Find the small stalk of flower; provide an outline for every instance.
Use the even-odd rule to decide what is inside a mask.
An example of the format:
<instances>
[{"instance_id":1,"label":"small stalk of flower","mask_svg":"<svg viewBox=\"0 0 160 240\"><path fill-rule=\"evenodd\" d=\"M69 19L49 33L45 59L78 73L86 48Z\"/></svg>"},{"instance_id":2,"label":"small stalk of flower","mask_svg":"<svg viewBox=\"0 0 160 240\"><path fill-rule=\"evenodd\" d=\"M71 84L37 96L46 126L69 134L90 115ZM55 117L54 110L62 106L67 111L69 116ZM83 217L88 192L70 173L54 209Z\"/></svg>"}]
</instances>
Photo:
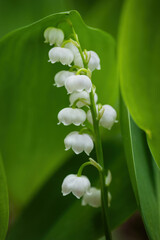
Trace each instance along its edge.
<instances>
[{"instance_id":1,"label":"small stalk of flower","mask_svg":"<svg viewBox=\"0 0 160 240\"><path fill-rule=\"evenodd\" d=\"M108 216L108 208L111 204L111 194L108 190L108 186L110 185L112 177L109 169L106 177L104 167L103 152L100 134L100 126L110 130L116 121L117 114L115 110L112 106L108 105L97 104L98 98L96 93L96 89L91 80L93 70L101 70L100 59L97 53L91 50L82 50L78 37L70 21L68 19L67 23L69 23L72 29L73 38L65 39L65 35L62 29L52 27L48 27L44 32L45 42L54 47L49 50L49 62L54 63L59 62L63 65L68 65L70 69L61 71L56 74L54 79L55 83L54 85L58 87L65 87L67 93L69 97L70 106L63 109L58 113L59 124L62 124L66 126L73 124L76 126L82 125L84 127L79 131L73 131L66 136L64 140L65 150L67 151L71 149L77 154L84 152L89 156L95 145L97 161L96 161L89 157L89 161L81 165L77 174L70 174L64 178L62 185L62 194L65 196L71 193L79 199L82 197L82 205L84 206L88 204L93 207L102 207L102 211L105 236L107 240L111 240L111 234ZM99 171L100 189L91 186L91 184L88 178L82 174L84 167L90 165L94 166Z\"/></svg>"}]
</instances>

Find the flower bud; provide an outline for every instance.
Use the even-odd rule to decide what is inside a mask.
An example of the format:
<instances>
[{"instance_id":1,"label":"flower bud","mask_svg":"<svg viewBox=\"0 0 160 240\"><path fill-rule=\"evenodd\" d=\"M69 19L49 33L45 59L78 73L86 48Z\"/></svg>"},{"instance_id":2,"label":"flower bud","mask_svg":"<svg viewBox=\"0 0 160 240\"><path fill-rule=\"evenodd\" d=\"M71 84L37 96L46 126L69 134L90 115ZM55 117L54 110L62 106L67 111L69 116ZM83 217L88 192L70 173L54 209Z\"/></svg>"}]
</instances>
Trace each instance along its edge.
<instances>
[{"instance_id":1,"label":"flower bud","mask_svg":"<svg viewBox=\"0 0 160 240\"><path fill-rule=\"evenodd\" d=\"M110 130L111 129L113 125L116 121L117 114L114 108L109 105L103 105L103 106L99 112L99 115L102 115L99 121L99 125ZM87 120L92 124L93 124L92 115L90 110L88 110L87 115ZM97 112L98 114L98 106L96 106Z\"/></svg>"},{"instance_id":2,"label":"flower bud","mask_svg":"<svg viewBox=\"0 0 160 240\"><path fill-rule=\"evenodd\" d=\"M70 49L72 52L74 56L74 65L79 66L77 67L83 68L84 67L83 62L83 61L80 54L78 49L73 43L69 42L70 43L66 43L64 47Z\"/></svg>"},{"instance_id":3,"label":"flower bud","mask_svg":"<svg viewBox=\"0 0 160 240\"><path fill-rule=\"evenodd\" d=\"M85 75L74 75L76 76L71 76L67 78L65 84L65 88L66 88L68 93L71 93L75 91L80 92L84 90L88 92L91 92L92 83L89 77Z\"/></svg>"},{"instance_id":4,"label":"flower bud","mask_svg":"<svg viewBox=\"0 0 160 240\"><path fill-rule=\"evenodd\" d=\"M99 113L101 114L102 111L104 111L102 116L99 122L100 126L104 126L103 127L108 129L110 130L115 122L116 120L117 114L115 110L112 106L108 105L103 105L103 106Z\"/></svg>"},{"instance_id":5,"label":"flower bud","mask_svg":"<svg viewBox=\"0 0 160 240\"><path fill-rule=\"evenodd\" d=\"M88 104L90 104L90 97L88 92L84 91L80 92L73 92L70 96L69 98L70 104L71 107L73 105L75 101L77 101L76 105L79 109L80 108ZM95 103L97 102L98 98L97 94L95 94L94 97ZM79 98L79 102L78 100Z\"/></svg>"},{"instance_id":6,"label":"flower bud","mask_svg":"<svg viewBox=\"0 0 160 240\"><path fill-rule=\"evenodd\" d=\"M74 196L75 196L79 199L80 198L87 192L90 187L91 184L90 183L89 179L85 176L81 175L83 176L78 177L78 176L74 174L69 174L71 175L66 176L64 180L63 179L62 188L62 192L63 196L65 196L71 193L72 192Z\"/></svg>"},{"instance_id":7,"label":"flower bud","mask_svg":"<svg viewBox=\"0 0 160 240\"><path fill-rule=\"evenodd\" d=\"M66 78L70 76L75 75L75 73L73 72L63 70L59 72L55 75L54 81L55 79L55 84L57 87L61 87L65 85Z\"/></svg>"},{"instance_id":8,"label":"flower bud","mask_svg":"<svg viewBox=\"0 0 160 240\"><path fill-rule=\"evenodd\" d=\"M93 148L94 147L92 138L87 134L80 134L76 131L74 131L67 135L65 139L64 138L65 150L69 150L71 147L73 151L77 154L79 154L84 151L87 155L89 155Z\"/></svg>"},{"instance_id":9,"label":"flower bud","mask_svg":"<svg viewBox=\"0 0 160 240\"><path fill-rule=\"evenodd\" d=\"M111 205L112 196L110 192L108 192L108 207L112 206Z\"/></svg>"},{"instance_id":10,"label":"flower bud","mask_svg":"<svg viewBox=\"0 0 160 240\"><path fill-rule=\"evenodd\" d=\"M112 175L110 170L108 170L108 173L105 179L105 182L106 186L109 186L112 180Z\"/></svg>"},{"instance_id":11,"label":"flower bud","mask_svg":"<svg viewBox=\"0 0 160 240\"><path fill-rule=\"evenodd\" d=\"M74 58L74 56L72 52L68 49L59 47L56 47L52 48L49 52L49 61L54 64L56 62L61 62L61 64L71 66L70 64L71 64Z\"/></svg>"},{"instance_id":12,"label":"flower bud","mask_svg":"<svg viewBox=\"0 0 160 240\"><path fill-rule=\"evenodd\" d=\"M82 205L84 206L88 204L89 205L93 207L97 208L101 206L101 193L100 189L94 188L96 187L91 187L84 195L82 201Z\"/></svg>"},{"instance_id":13,"label":"flower bud","mask_svg":"<svg viewBox=\"0 0 160 240\"><path fill-rule=\"evenodd\" d=\"M92 51L87 51L88 58L89 57L90 57L88 65L88 68L92 71L96 70L94 69L100 70L101 68L100 63L100 59L96 52Z\"/></svg>"},{"instance_id":14,"label":"flower bud","mask_svg":"<svg viewBox=\"0 0 160 240\"><path fill-rule=\"evenodd\" d=\"M45 40L46 43L50 43L50 45L57 44L55 45L60 46L62 43L64 39L64 34L62 30L57 28L51 27L47 28L44 32L44 36Z\"/></svg>"},{"instance_id":15,"label":"flower bud","mask_svg":"<svg viewBox=\"0 0 160 240\"><path fill-rule=\"evenodd\" d=\"M58 117L59 123L62 123L67 126L68 125L73 124L77 126L81 125L86 119L86 115L85 111L81 109L66 108L62 109L58 114Z\"/></svg>"}]
</instances>

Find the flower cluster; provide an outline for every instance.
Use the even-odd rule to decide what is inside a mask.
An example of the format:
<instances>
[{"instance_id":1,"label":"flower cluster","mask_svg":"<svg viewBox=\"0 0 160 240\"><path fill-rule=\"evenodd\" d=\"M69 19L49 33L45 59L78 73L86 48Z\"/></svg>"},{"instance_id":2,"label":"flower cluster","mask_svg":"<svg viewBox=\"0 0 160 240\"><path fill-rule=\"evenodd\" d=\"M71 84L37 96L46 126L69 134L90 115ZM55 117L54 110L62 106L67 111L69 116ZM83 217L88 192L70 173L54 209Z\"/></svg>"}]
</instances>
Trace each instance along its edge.
<instances>
[{"instance_id":1,"label":"flower cluster","mask_svg":"<svg viewBox=\"0 0 160 240\"><path fill-rule=\"evenodd\" d=\"M92 73L95 69L100 70L101 68L100 63L100 59L97 53L93 51L82 50L77 36L74 32L74 39L65 39L65 34L61 29L50 27L44 31L45 42L53 46L49 51L49 62L53 63L59 62L63 65L69 66L69 70L62 70L55 75L54 82L56 87L64 87L69 95L70 106L63 109L58 113L58 118L59 124L61 123L66 126L73 124L76 126L82 125L84 127L79 131L74 131L68 134L64 139L65 149L66 150L72 149L77 155L84 151L88 156L94 148L93 138L94 139L92 114L91 109L91 93L92 91L94 101L97 111L97 117L96 121L99 121L99 125L110 130L116 121L117 114L113 107L106 105L97 104L98 98L91 80ZM101 206L101 190L91 186L89 179L85 176L76 174L69 174L64 180L62 184L62 192L64 196L72 192L78 199L82 197L82 205L86 205L88 204L93 207L97 207ZM106 181L106 185L109 185L111 180L111 175L109 171ZM108 206L110 206L111 196L108 191ZM88 126L91 126L90 130Z\"/></svg>"}]
</instances>

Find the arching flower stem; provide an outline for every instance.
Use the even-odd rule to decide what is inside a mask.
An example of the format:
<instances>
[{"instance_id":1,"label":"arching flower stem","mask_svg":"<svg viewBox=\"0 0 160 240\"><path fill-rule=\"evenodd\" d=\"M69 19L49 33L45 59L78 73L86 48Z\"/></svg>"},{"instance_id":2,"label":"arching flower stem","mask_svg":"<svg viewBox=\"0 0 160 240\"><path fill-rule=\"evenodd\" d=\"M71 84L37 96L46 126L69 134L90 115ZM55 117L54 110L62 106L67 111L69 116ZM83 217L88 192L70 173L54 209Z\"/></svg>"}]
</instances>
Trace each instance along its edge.
<instances>
[{"instance_id":1,"label":"arching flower stem","mask_svg":"<svg viewBox=\"0 0 160 240\"><path fill-rule=\"evenodd\" d=\"M90 165L94 166L100 173L102 171L102 167L99 165L101 164L99 164L91 158L89 158L90 161L83 163L80 167L78 171L77 176L79 176L79 178L82 174L82 172L84 168L85 167L89 165Z\"/></svg>"},{"instance_id":2,"label":"arching flower stem","mask_svg":"<svg viewBox=\"0 0 160 240\"><path fill-rule=\"evenodd\" d=\"M71 43L78 48L79 48L79 43L78 45L77 41L75 41L72 39L67 39L69 40L66 40L62 43L61 47L63 48L67 43Z\"/></svg>"}]
</instances>

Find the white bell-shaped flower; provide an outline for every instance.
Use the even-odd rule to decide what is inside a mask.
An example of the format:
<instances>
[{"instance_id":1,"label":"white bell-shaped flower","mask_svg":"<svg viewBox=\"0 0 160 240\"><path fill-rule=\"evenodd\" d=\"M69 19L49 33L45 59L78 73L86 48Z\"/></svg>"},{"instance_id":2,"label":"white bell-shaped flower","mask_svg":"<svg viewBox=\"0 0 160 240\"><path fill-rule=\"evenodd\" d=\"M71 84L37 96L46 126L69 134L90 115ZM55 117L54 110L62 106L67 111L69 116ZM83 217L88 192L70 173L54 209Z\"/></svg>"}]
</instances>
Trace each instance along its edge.
<instances>
[{"instance_id":1,"label":"white bell-shaped flower","mask_svg":"<svg viewBox=\"0 0 160 240\"><path fill-rule=\"evenodd\" d=\"M84 151L87 155L89 155L91 151L92 151L94 146L92 138L87 134L83 133L84 134L79 134L79 132L75 131L67 135L65 139L64 138L65 150L69 150L71 147L73 151L77 154L79 154Z\"/></svg>"},{"instance_id":2,"label":"white bell-shaped flower","mask_svg":"<svg viewBox=\"0 0 160 240\"><path fill-rule=\"evenodd\" d=\"M75 108L76 109L72 108L65 108L61 110L58 114L59 125L61 123L62 123L67 126L68 125L73 124L77 126L82 125L86 119L86 114L84 110Z\"/></svg>"},{"instance_id":3,"label":"white bell-shaped flower","mask_svg":"<svg viewBox=\"0 0 160 240\"><path fill-rule=\"evenodd\" d=\"M70 96L69 98L70 104L71 107L77 100L76 106L79 108L80 108L86 105L86 104L90 104L90 97L88 92L84 91L80 92L73 92ZM95 94L94 97L95 103L97 102L98 98L97 94ZM79 98L79 102L78 100Z\"/></svg>"},{"instance_id":4,"label":"white bell-shaped flower","mask_svg":"<svg viewBox=\"0 0 160 240\"><path fill-rule=\"evenodd\" d=\"M117 114L114 108L109 105L103 105L103 106L99 112L100 115L102 115L99 121L99 125L110 130L115 122L117 122L116 120ZM92 124L93 124L92 115L90 110L88 110L87 115L87 120ZM98 106L96 106L97 110L98 113Z\"/></svg>"},{"instance_id":5,"label":"white bell-shaped flower","mask_svg":"<svg viewBox=\"0 0 160 240\"><path fill-rule=\"evenodd\" d=\"M57 44L55 45L60 46L62 43L64 39L64 34L62 30L57 28L51 27L47 28L44 32L44 34L45 42L51 44L49 45Z\"/></svg>"},{"instance_id":6,"label":"white bell-shaped flower","mask_svg":"<svg viewBox=\"0 0 160 240\"><path fill-rule=\"evenodd\" d=\"M80 54L78 49L73 43L69 42L70 43L66 43L64 47L70 49L74 55L74 65L79 66L77 67L83 68L84 67L83 62L83 61Z\"/></svg>"},{"instance_id":7,"label":"white bell-shaped flower","mask_svg":"<svg viewBox=\"0 0 160 240\"><path fill-rule=\"evenodd\" d=\"M101 206L101 193L100 189L94 188L96 187L92 187L83 195L82 204L83 206L87 205L87 204L93 207L97 208Z\"/></svg>"},{"instance_id":8,"label":"white bell-shaped flower","mask_svg":"<svg viewBox=\"0 0 160 240\"><path fill-rule=\"evenodd\" d=\"M63 196L65 196L71 193L72 192L74 196L76 196L78 199L82 197L89 189L91 184L90 183L89 179L85 176L80 176L80 177L74 174L69 174L71 175L66 176L64 180L63 179L62 188L62 192Z\"/></svg>"},{"instance_id":9,"label":"white bell-shaped flower","mask_svg":"<svg viewBox=\"0 0 160 240\"><path fill-rule=\"evenodd\" d=\"M61 87L65 85L65 82L67 78L68 77L76 74L73 72L68 71L64 70L63 70L59 72L55 75L54 81L55 79L55 84L57 87Z\"/></svg>"},{"instance_id":10,"label":"white bell-shaped flower","mask_svg":"<svg viewBox=\"0 0 160 240\"><path fill-rule=\"evenodd\" d=\"M88 58L89 57L90 57L88 65L88 68L92 71L96 70L94 69L100 70L101 68L100 63L100 59L96 52L92 51L87 51Z\"/></svg>"},{"instance_id":11,"label":"white bell-shaped flower","mask_svg":"<svg viewBox=\"0 0 160 240\"><path fill-rule=\"evenodd\" d=\"M115 110L112 106L108 105L103 105L103 106L99 113L101 114L102 112L103 114L99 122L99 125L110 130L115 122L116 122L117 114Z\"/></svg>"},{"instance_id":12,"label":"white bell-shaped flower","mask_svg":"<svg viewBox=\"0 0 160 240\"><path fill-rule=\"evenodd\" d=\"M61 62L61 64L71 66L70 64L71 64L74 58L74 56L71 50L64 48L59 47L56 47L52 48L49 52L49 61L54 64L56 62Z\"/></svg>"},{"instance_id":13,"label":"white bell-shaped flower","mask_svg":"<svg viewBox=\"0 0 160 240\"><path fill-rule=\"evenodd\" d=\"M85 75L74 75L76 76L71 76L67 78L65 84L65 88L66 88L68 93L71 93L75 91L80 92L84 90L88 92L91 92L92 83L89 77Z\"/></svg>"},{"instance_id":14,"label":"white bell-shaped flower","mask_svg":"<svg viewBox=\"0 0 160 240\"><path fill-rule=\"evenodd\" d=\"M74 59L74 64L79 67L82 68L84 67L83 61L81 56L80 53L76 53L78 54L75 54Z\"/></svg>"},{"instance_id":15,"label":"white bell-shaped flower","mask_svg":"<svg viewBox=\"0 0 160 240\"><path fill-rule=\"evenodd\" d=\"M64 47L70 50L71 50L74 55L78 53L79 53L79 51L77 47L71 42L69 42L65 44Z\"/></svg>"}]
</instances>

